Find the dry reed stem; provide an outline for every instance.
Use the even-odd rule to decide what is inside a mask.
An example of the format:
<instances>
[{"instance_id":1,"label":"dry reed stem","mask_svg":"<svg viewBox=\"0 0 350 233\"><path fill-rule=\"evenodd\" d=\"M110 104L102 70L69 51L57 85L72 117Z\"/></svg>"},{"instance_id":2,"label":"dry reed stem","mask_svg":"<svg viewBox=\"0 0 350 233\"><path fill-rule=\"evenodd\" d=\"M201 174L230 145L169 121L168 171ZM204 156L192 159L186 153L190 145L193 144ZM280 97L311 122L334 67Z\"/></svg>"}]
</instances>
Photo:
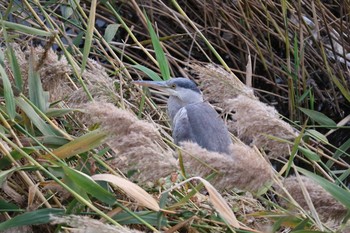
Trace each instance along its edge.
<instances>
[{"instance_id":1,"label":"dry reed stem","mask_svg":"<svg viewBox=\"0 0 350 233\"><path fill-rule=\"evenodd\" d=\"M236 143L232 145L231 149L233 154L229 157L223 155L215 152L210 152L202 148L197 144L189 142L183 142L183 149L184 165L187 172L191 175L205 177L214 172L208 166L218 171L219 173L214 179L210 181L217 189L221 190L226 189L237 188L253 192L256 192L265 185L272 179L272 169L269 163L268 163L253 149L245 145Z\"/></svg>"},{"instance_id":2,"label":"dry reed stem","mask_svg":"<svg viewBox=\"0 0 350 233\"><path fill-rule=\"evenodd\" d=\"M103 102L94 102L84 106L85 111L89 114L87 123L101 123L101 128L109 134L107 142L116 153L116 157L108 162L112 167L116 167L126 173L134 169L135 173L131 178L140 182L155 181L170 174L177 169L176 161L173 157L172 152L166 149L161 137L154 125L150 123L140 120L133 114L125 110L120 109L109 103Z\"/></svg>"},{"instance_id":3,"label":"dry reed stem","mask_svg":"<svg viewBox=\"0 0 350 233\"><path fill-rule=\"evenodd\" d=\"M68 232L81 233L91 233L95 232L106 233L140 233L143 231L134 230L127 227L111 226L113 225L106 224L99 221L86 216L70 215L66 216L50 216L51 224L66 224L74 228L65 228Z\"/></svg>"},{"instance_id":4,"label":"dry reed stem","mask_svg":"<svg viewBox=\"0 0 350 233\"><path fill-rule=\"evenodd\" d=\"M305 187L309 194L314 206L322 221L333 220L340 221L345 215L347 211L346 207L333 198L330 194L319 185L315 182L309 178L305 176L300 176L301 179ZM288 192L293 198L296 202L306 210L309 210L304 196L301 189L300 184L296 176L292 176L287 178L283 181L283 185ZM288 201L282 198L279 201L282 206L287 207L289 206ZM285 195L281 188L276 186L276 192L284 196Z\"/></svg>"}]
</instances>

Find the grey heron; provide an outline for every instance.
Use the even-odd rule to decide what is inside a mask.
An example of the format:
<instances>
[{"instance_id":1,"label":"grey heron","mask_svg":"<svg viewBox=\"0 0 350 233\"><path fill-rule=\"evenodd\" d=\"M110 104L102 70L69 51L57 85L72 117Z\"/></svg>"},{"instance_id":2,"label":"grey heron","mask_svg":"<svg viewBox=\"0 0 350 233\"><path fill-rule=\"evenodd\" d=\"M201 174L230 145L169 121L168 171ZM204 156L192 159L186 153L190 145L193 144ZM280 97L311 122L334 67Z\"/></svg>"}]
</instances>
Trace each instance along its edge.
<instances>
[{"instance_id":1,"label":"grey heron","mask_svg":"<svg viewBox=\"0 0 350 233\"><path fill-rule=\"evenodd\" d=\"M203 97L201 92L195 83L189 79L185 78L173 78L166 81L134 81L134 83L140 85L157 89L170 95L167 102L168 114L170 118L172 127L172 134L175 144L179 145L182 141L190 141L196 143L207 150L222 153L229 155L230 153L230 146L232 142L227 128L222 119L212 106L208 102L203 101Z\"/></svg>"}]
</instances>

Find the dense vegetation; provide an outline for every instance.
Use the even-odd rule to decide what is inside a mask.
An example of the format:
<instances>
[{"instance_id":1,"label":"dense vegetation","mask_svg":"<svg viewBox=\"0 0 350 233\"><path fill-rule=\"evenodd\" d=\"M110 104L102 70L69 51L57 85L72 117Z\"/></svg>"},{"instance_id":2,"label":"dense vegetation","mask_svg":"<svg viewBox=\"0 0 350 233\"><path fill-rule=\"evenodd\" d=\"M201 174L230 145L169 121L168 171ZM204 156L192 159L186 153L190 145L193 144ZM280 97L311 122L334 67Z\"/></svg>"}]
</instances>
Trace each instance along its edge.
<instances>
[{"instance_id":1,"label":"dense vegetation","mask_svg":"<svg viewBox=\"0 0 350 233\"><path fill-rule=\"evenodd\" d=\"M227 1L221 0L153 1L83 1L79 0L47 1L0 1L1 24L0 49L0 186L0 231L43 232L73 231L84 232L105 231L114 232L349 232L350 186L349 128L350 112L349 39L350 7L348 1ZM148 79L166 79L179 76L188 77L198 83L207 101L214 105L227 124L234 141L232 159L210 152L187 142L180 148L173 144L163 95L136 87L131 80Z\"/></svg>"}]
</instances>

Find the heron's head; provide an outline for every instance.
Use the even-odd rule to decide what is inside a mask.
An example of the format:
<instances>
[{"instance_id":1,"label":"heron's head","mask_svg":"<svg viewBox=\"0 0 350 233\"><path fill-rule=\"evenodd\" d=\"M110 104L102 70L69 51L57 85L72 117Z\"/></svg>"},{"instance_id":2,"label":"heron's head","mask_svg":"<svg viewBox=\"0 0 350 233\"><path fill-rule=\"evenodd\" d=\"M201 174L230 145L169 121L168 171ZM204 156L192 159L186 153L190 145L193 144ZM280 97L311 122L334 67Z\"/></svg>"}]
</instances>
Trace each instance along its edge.
<instances>
[{"instance_id":1,"label":"heron's head","mask_svg":"<svg viewBox=\"0 0 350 233\"><path fill-rule=\"evenodd\" d=\"M172 79L165 81L136 81L133 83L140 85L153 88L161 91L171 96L172 97L178 98L180 100L185 103L202 102L203 100L201 92L195 83L189 79L185 78L172 78Z\"/></svg>"}]
</instances>

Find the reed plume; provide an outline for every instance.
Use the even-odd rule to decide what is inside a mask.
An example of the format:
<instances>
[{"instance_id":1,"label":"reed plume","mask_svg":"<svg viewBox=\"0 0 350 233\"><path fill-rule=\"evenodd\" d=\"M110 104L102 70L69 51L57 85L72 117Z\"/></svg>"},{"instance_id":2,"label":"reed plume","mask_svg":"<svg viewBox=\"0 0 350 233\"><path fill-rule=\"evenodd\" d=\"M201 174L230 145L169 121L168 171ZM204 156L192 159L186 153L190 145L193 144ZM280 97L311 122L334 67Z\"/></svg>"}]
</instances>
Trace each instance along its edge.
<instances>
[{"instance_id":1,"label":"reed plume","mask_svg":"<svg viewBox=\"0 0 350 233\"><path fill-rule=\"evenodd\" d=\"M115 167L126 173L131 170L136 171L131 179L141 182L150 181L154 181L171 174L177 167L176 161L173 156L172 151L168 150L156 128L153 124L140 120L131 112L116 107L112 104L104 102L93 102L84 106L85 112L88 113L88 123L101 123L101 130L105 131L108 135L107 142L116 153L116 157L112 160L108 161L110 165Z\"/></svg>"},{"instance_id":2,"label":"reed plume","mask_svg":"<svg viewBox=\"0 0 350 233\"><path fill-rule=\"evenodd\" d=\"M233 117L234 121L232 123L235 130L239 138L246 143L264 149L270 158L275 158L289 155L289 144L270 138L269 136L286 140L293 141L297 135L294 129L287 123L280 119L279 115L274 108L254 99L252 99L243 95L239 95L237 98L228 100L226 103L234 112Z\"/></svg>"},{"instance_id":3,"label":"reed plume","mask_svg":"<svg viewBox=\"0 0 350 233\"><path fill-rule=\"evenodd\" d=\"M214 172L214 171L218 171L217 177L210 181L216 188L220 190L233 188L237 188L253 192L256 192L269 182L272 178L272 170L270 165L255 150L245 145L236 143L231 146L232 153L230 157L214 152L207 151L206 149L202 148L197 144L189 142L183 142L183 149L184 165L187 172L191 175L205 177Z\"/></svg>"},{"instance_id":4,"label":"reed plume","mask_svg":"<svg viewBox=\"0 0 350 233\"><path fill-rule=\"evenodd\" d=\"M321 219L325 221L333 219L341 220L345 215L347 211L346 207L331 196L328 192L315 182L309 178L305 176L299 176L302 182L308 192L314 206ZM293 198L296 202L306 210L310 210L308 206L303 193L301 189L301 185L298 180L296 176L292 176L284 179L283 185L288 192ZM280 204L285 207L289 207L289 203L286 199L282 198L280 200ZM286 196L280 187L276 187L276 192L282 195L282 196Z\"/></svg>"}]
</instances>

